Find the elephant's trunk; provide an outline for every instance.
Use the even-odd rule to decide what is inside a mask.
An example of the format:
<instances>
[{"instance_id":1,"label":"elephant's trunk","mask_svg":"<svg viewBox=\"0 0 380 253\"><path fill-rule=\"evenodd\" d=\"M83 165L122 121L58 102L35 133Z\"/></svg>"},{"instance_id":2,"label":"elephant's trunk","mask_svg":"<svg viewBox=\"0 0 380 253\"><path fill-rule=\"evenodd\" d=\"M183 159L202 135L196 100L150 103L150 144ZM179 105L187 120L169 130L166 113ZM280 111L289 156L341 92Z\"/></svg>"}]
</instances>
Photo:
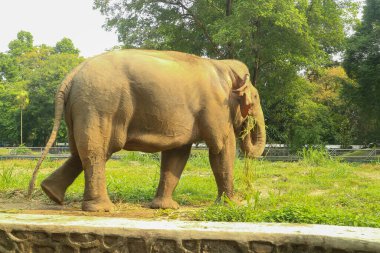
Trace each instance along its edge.
<instances>
[{"instance_id":1,"label":"elephant's trunk","mask_svg":"<svg viewBox=\"0 0 380 253\"><path fill-rule=\"evenodd\" d=\"M266 134L264 118L262 110L260 110L258 114L255 119L256 119L256 123L254 128L243 138L241 145L241 147L246 156L250 158L256 158L261 156L264 150L266 142Z\"/></svg>"}]
</instances>

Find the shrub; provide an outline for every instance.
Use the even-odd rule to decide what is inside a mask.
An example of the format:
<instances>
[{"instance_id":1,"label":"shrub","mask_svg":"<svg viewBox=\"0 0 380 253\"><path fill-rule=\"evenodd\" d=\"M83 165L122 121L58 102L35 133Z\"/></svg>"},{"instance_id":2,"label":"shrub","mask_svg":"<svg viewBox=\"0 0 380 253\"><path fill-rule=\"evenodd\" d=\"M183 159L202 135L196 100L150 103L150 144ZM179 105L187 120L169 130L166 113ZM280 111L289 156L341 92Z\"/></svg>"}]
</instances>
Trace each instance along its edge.
<instances>
[{"instance_id":1,"label":"shrub","mask_svg":"<svg viewBox=\"0 0 380 253\"><path fill-rule=\"evenodd\" d=\"M27 155L32 154L32 150L28 148L23 145L19 145L21 146L17 147L11 151L11 154L14 155Z\"/></svg>"},{"instance_id":2,"label":"shrub","mask_svg":"<svg viewBox=\"0 0 380 253\"><path fill-rule=\"evenodd\" d=\"M313 148L315 147L306 148L304 147L298 154L302 159L302 163L307 166L314 166L314 167L319 166L323 166L330 165L331 163L340 162L335 158L331 157L325 148L321 147Z\"/></svg>"}]
</instances>

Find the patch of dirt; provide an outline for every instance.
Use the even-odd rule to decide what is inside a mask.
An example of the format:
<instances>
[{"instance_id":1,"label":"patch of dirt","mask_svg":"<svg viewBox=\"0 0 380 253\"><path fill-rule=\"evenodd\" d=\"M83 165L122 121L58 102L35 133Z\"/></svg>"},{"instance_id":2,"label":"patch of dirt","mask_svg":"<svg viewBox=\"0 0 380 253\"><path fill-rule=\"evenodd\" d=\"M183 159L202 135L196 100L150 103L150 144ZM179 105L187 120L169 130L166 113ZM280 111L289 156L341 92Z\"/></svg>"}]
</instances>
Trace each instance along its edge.
<instances>
[{"instance_id":1,"label":"patch of dirt","mask_svg":"<svg viewBox=\"0 0 380 253\"><path fill-rule=\"evenodd\" d=\"M64 215L83 216L117 217L131 218L136 219L173 219L190 220L194 218L193 214L201 207L186 206L182 206L177 210L170 210L150 209L147 204L115 203L115 210L111 212L83 212L81 209L81 202L72 202L61 205L56 204L53 202L37 199L28 199L22 196L12 196L12 198L8 198L0 197L0 213L15 213L38 214Z\"/></svg>"}]
</instances>

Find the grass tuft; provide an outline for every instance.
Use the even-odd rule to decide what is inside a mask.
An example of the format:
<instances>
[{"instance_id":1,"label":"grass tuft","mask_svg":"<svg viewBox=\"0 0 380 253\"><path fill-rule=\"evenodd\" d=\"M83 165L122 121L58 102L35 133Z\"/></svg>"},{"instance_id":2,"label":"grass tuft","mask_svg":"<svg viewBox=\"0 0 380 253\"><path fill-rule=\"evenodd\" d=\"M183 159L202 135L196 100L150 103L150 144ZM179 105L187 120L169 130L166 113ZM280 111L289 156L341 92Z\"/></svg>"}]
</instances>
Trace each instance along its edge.
<instances>
[{"instance_id":1,"label":"grass tuft","mask_svg":"<svg viewBox=\"0 0 380 253\"><path fill-rule=\"evenodd\" d=\"M248 115L246 120L245 121L245 126L242 131L240 137L243 140L254 128L256 124L257 123L255 118L252 116Z\"/></svg>"},{"instance_id":2,"label":"grass tuft","mask_svg":"<svg viewBox=\"0 0 380 253\"><path fill-rule=\"evenodd\" d=\"M302 163L306 166L314 166L312 167L321 166L328 166L335 163L339 163L340 161L336 158L331 157L325 148L322 147L318 148L312 148L314 147L306 148L304 147L298 154L302 159Z\"/></svg>"}]
</instances>

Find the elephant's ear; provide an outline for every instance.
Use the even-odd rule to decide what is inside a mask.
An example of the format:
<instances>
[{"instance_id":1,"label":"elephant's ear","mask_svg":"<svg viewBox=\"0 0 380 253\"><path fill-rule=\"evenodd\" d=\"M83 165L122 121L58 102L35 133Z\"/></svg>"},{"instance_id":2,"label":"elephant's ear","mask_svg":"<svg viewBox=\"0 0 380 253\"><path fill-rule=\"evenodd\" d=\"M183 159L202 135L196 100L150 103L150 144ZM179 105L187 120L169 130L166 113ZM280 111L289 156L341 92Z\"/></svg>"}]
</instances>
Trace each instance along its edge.
<instances>
[{"instance_id":1,"label":"elephant's ear","mask_svg":"<svg viewBox=\"0 0 380 253\"><path fill-rule=\"evenodd\" d=\"M247 80L249 79L249 75L247 74L246 74L243 79L239 78L238 79L239 84L238 85L239 88L232 90L232 91L240 97L240 110L243 118L247 116L249 111L253 104L252 103L251 94L250 96L249 89L249 84L247 84Z\"/></svg>"}]
</instances>

